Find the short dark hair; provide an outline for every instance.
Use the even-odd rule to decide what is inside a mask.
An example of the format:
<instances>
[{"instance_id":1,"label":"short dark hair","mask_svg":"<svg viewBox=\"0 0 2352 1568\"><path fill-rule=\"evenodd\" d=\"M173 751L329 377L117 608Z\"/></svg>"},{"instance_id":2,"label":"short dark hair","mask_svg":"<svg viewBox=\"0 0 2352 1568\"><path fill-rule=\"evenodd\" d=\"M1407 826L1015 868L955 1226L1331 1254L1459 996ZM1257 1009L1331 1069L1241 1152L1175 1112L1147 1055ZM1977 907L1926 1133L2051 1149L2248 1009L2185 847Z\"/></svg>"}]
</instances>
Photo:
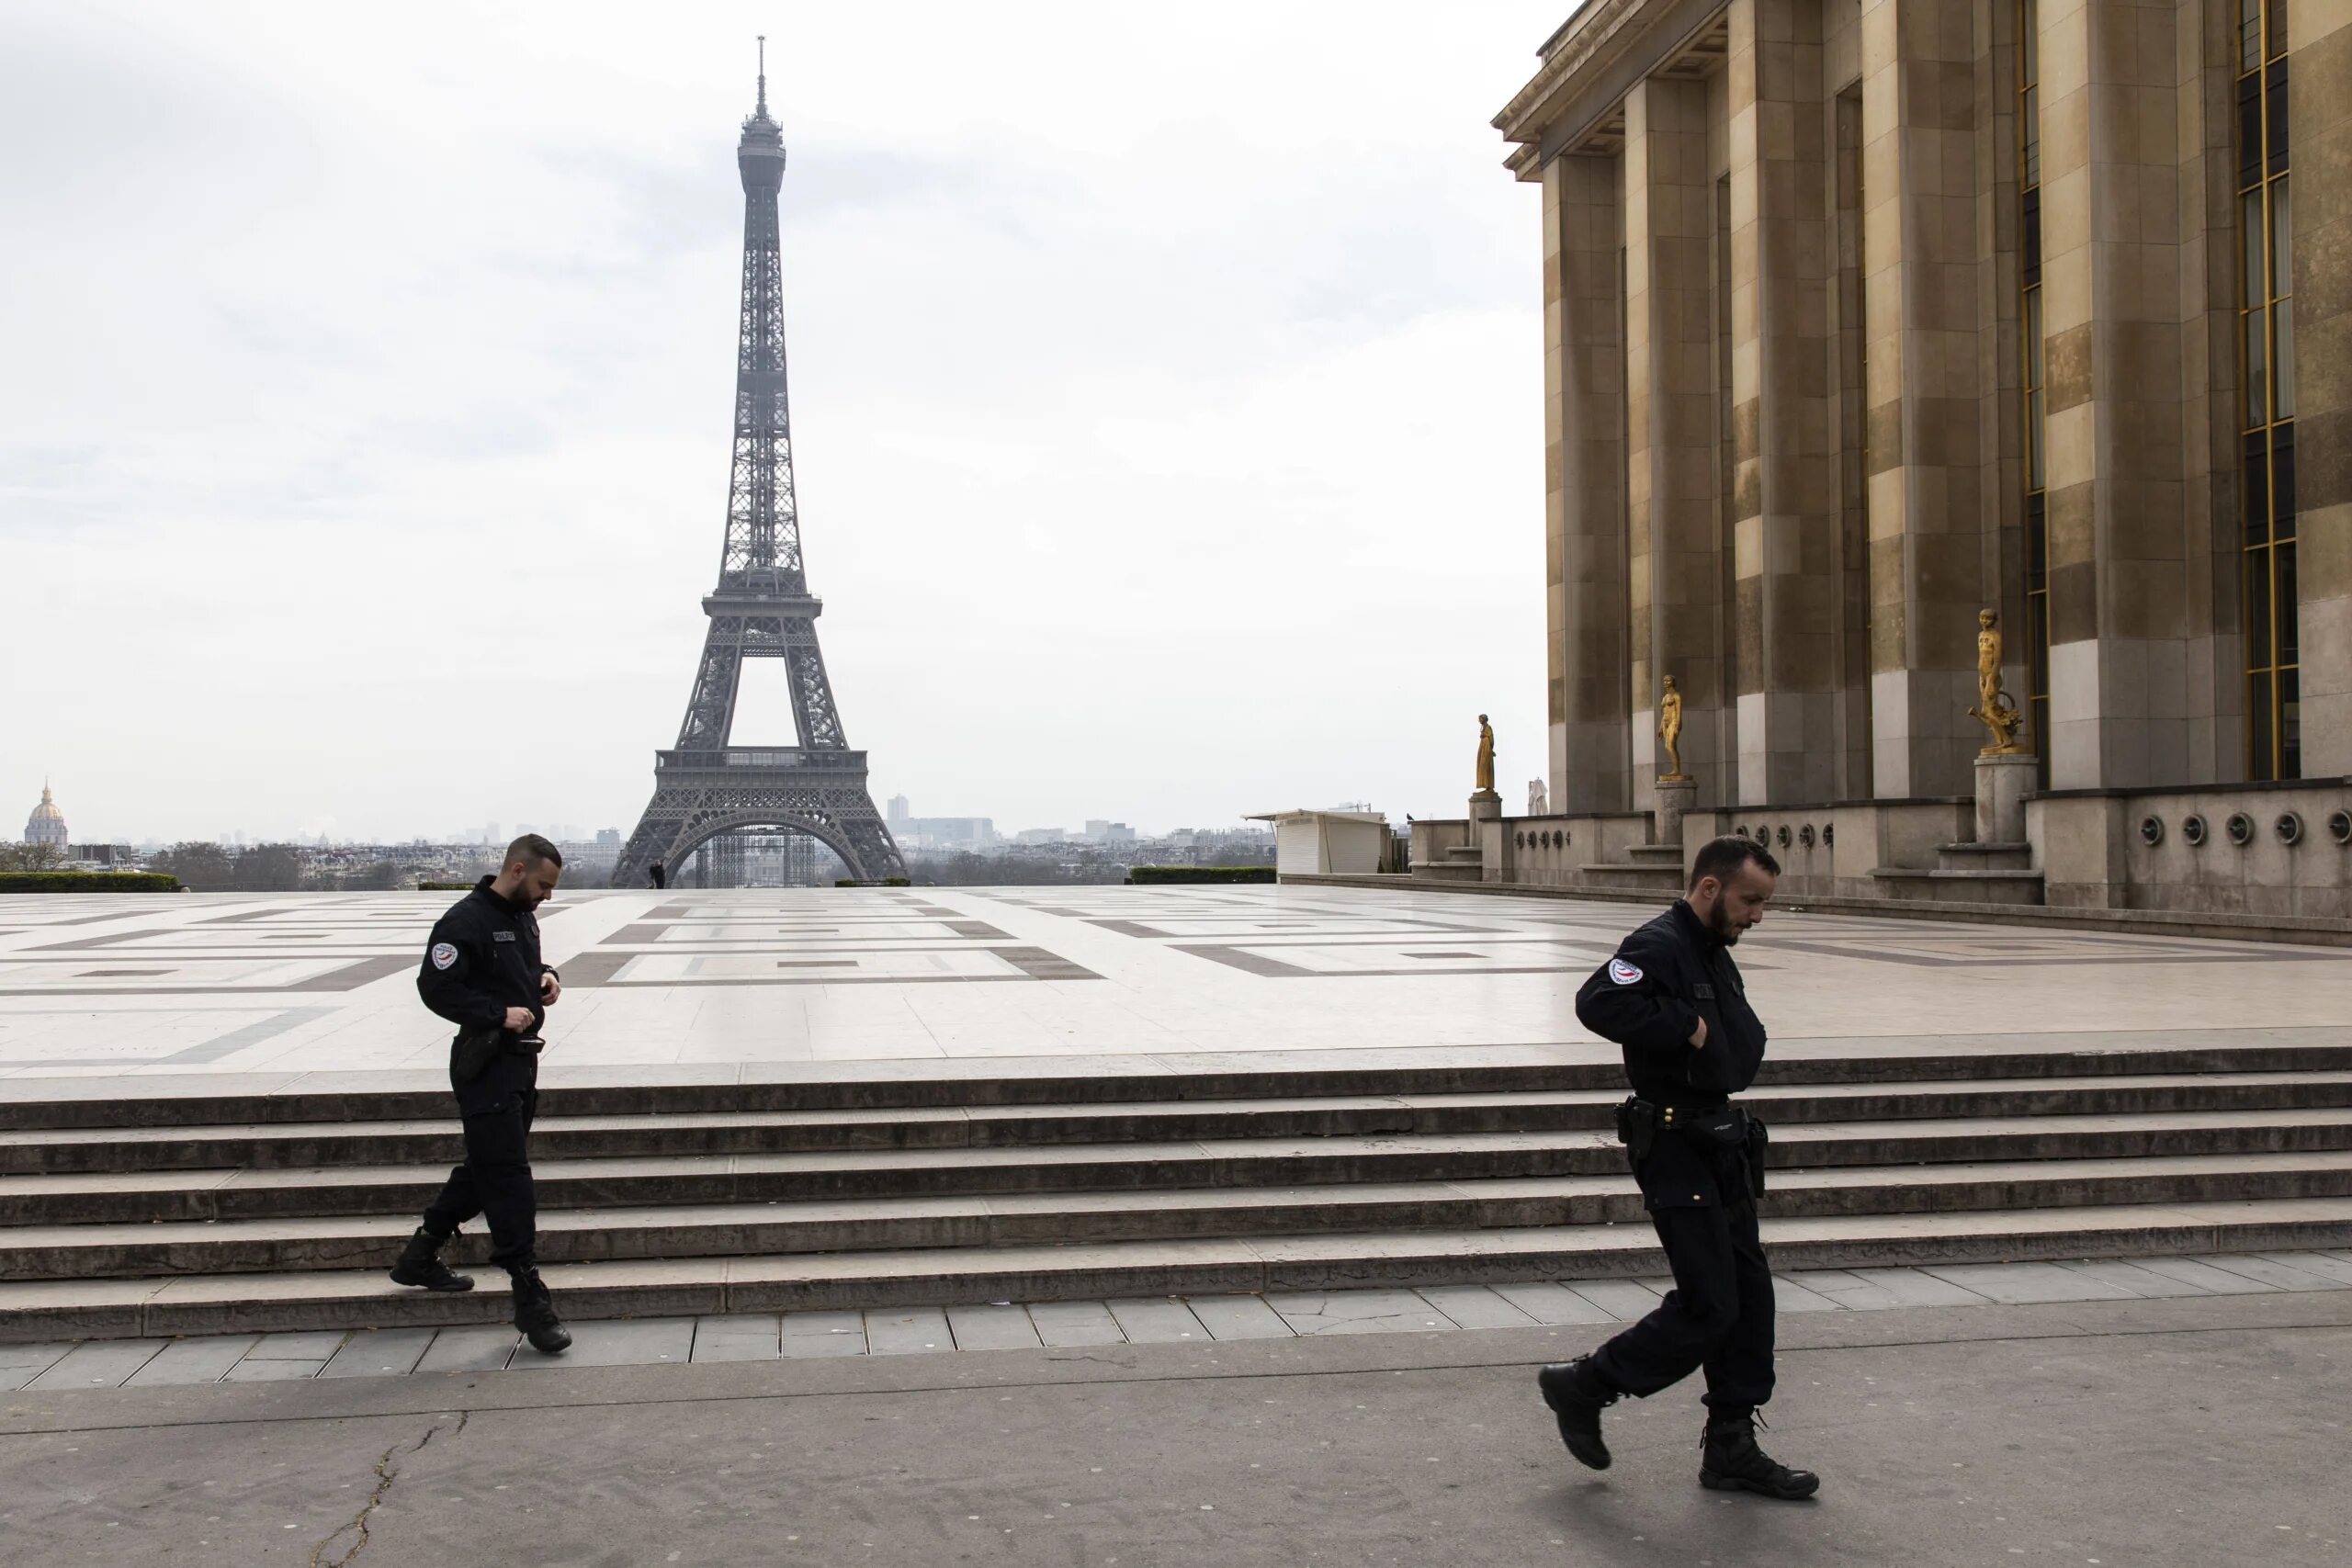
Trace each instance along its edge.
<instances>
[{"instance_id":1,"label":"short dark hair","mask_svg":"<svg viewBox=\"0 0 2352 1568\"><path fill-rule=\"evenodd\" d=\"M1781 868L1764 844L1739 835L1726 835L1713 838L1701 847L1693 861L1689 887L1695 889L1701 881L1711 876L1726 885L1746 864L1753 863L1776 878Z\"/></svg>"},{"instance_id":2,"label":"short dark hair","mask_svg":"<svg viewBox=\"0 0 2352 1568\"><path fill-rule=\"evenodd\" d=\"M544 836L535 833L526 833L512 840L505 851L502 865L513 863L517 858L526 858L537 863L551 863L560 868L563 865L562 855L555 844Z\"/></svg>"}]
</instances>

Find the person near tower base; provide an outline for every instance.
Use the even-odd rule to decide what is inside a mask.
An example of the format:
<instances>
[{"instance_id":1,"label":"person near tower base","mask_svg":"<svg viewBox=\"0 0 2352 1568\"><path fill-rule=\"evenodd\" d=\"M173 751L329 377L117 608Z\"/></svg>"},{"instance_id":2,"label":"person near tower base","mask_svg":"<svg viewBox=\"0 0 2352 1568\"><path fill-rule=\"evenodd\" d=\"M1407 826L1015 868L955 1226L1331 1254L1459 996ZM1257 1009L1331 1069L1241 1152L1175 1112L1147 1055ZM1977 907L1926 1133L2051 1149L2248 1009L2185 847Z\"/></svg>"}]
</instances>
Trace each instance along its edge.
<instances>
[{"instance_id":1,"label":"person near tower base","mask_svg":"<svg viewBox=\"0 0 2352 1568\"><path fill-rule=\"evenodd\" d=\"M1703 844L1695 857L1690 888L1668 910L1634 931L1581 987L1576 1007L1582 1024L1621 1046L1633 1096L1618 1109L1619 1132L1673 1276L1674 1287L1649 1314L1588 1356L1541 1370L1538 1385L1571 1455L1593 1470L1611 1463L1599 1424L1601 1410L1623 1395L1647 1397L1702 1369L1706 1386L1700 1483L1795 1501L1815 1494L1819 1477L1779 1464L1762 1452L1755 1437L1756 1415L1773 1392L1774 1303L1772 1276L1761 1246L1756 1203L1763 1190L1763 1127L1731 1100L1752 1084L1764 1054L1767 1032L1749 1006L1729 949L1762 918L1781 868L1760 842L1727 835Z\"/></svg>"},{"instance_id":2,"label":"person near tower base","mask_svg":"<svg viewBox=\"0 0 2352 1568\"><path fill-rule=\"evenodd\" d=\"M464 1160L455 1168L390 1273L396 1283L446 1292L470 1291L472 1279L451 1270L437 1255L463 1223L481 1215L489 1224L492 1260L510 1273L515 1325L541 1353L559 1354L571 1344L536 1268L536 1204L526 1145L535 1107L539 1028L562 990L559 973L542 962L536 908L552 894L561 874L561 854L545 837L527 833L510 843L498 875L487 877L440 918L431 931L416 984L430 1010L459 1027L452 1042L450 1076L463 1126Z\"/></svg>"}]
</instances>

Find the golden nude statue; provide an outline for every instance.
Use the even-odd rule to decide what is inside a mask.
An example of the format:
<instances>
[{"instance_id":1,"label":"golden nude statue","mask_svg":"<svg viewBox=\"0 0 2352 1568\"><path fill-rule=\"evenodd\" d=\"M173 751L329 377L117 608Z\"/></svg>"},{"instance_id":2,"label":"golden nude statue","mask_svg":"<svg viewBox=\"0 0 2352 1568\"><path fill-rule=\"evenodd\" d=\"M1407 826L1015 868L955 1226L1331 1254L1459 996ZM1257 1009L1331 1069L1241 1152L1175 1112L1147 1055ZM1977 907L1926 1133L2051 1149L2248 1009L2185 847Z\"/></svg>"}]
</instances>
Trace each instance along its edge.
<instances>
[{"instance_id":1,"label":"golden nude statue","mask_svg":"<svg viewBox=\"0 0 2352 1568\"><path fill-rule=\"evenodd\" d=\"M1658 733L1668 758L1668 770L1657 775L1663 782L1683 782L1689 777L1682 771L1679 749L1679 739L1682 728L1684 700L1678 688L1676 677L1669 674L1664 677L1664 690L1658 706Z\"/></svg>"},{"instance_id":2,"label":"golden nude statue","mask_svg":"<svg viewBox=\"0 0 2352 1568\"><path fill-rule=\"evenodd\" d=\"M1494 737L1487 714L1480 714L1479 718L1480 733L1476 764L1476 790L1483 794L1494 793L1495 767Z\"/></svg>"},{"instance_id":3,"label":"golden nude statue","mask_svg":"<svg viewBox=\"0 0 2352 1568\"><path fill-rule=\"evenodd\" d=\"M1980 750L1980 756L2018 755L2027 751L2015 739L2024 716L2002 688L2001 668L2004 637L1998 628L1996 612L1989 608L1980 610L1977 668L1980 704L1967 712L1987 727L1993 739Z\"/></svg>"}]
</instances>

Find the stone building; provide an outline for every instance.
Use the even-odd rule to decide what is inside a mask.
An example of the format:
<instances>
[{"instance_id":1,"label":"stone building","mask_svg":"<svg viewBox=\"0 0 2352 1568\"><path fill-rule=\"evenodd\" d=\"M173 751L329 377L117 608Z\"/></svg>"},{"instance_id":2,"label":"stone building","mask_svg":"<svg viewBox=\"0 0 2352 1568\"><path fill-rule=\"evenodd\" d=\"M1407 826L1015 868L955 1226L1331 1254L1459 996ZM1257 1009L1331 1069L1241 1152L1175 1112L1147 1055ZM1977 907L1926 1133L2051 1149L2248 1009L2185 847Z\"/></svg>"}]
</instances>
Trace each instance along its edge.
<instances>
[{"instance_id":1,"label":"stone building","mask_svg":"<svg viewBox=\"0 0 2352 1568\"><path fill-rule=\"evenodd\" d=\"M51 786L45 781L40 802L28 816L22 841L28 845L46 845L54 847L62 856L69 848L69 831L61 809L55 805Z\"/></svg>"},{"instance_id":2,"label":"stone building","mask_svg":"<svg viewBox=\"0 0 2352 1568\"><path fill-rule=\"evenodd\" d=\"M1645 806L1655 693L1671 672L1687 697L1684 756L1708 806L1957 795L1970 789L1977 609L1996 606L2007 633L2008 677L2050 789L2137 787L2352 774L2352 472L2343 431L2352 405L2346 308L2352 300L2352 2L2330 0L1591 0L1543 47L1541 70L1498 117L1517 175L1544 190L1553 807L1615 811Z\"/></svg>"},{"instance_id":3,"label":"stone building","mask_svg":"<svg viewBox=\"0 0 2352 1568\"><path fill-rule=\"evenodd\" d=\"M1496 118L1519 178L1541 185L1544 304L1551 813L1513 826L1436 823L1418 861L1497 879L1599 883L1668 858L1654 822L1657 694L1671 674L1685 698L1680 750L1704 825L1820 850L1819 893L1897 897L2352 915L2352 0L1589 0L1540 50L1540 69ZM2006 677L2037 765L2027 843L1965 843L1977 751L1977 614L1999 612Z\"/></svg>"}]
</instances>

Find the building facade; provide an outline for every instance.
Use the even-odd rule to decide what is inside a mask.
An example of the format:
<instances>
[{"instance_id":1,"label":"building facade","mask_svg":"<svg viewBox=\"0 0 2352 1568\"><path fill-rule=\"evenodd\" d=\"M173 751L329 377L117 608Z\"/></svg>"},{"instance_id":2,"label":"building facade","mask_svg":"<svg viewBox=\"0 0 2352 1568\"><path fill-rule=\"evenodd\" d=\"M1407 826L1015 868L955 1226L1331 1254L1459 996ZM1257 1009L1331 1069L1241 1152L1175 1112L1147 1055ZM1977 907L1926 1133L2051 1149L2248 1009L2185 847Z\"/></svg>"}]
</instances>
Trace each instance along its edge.
<instances>
[{"instance_id":1,"label":"building facade","mask_svg":"<svg viewBox=\"0 0 2352 1568\"><path fill-rule=\"evenodd\" d=\"M45 781L40 801L30 813L21 840L28 845L52 847L62 856L70 848L69 831L61 809L56 806L50 785Z\"/></svg>"},{"instance_id":2,"label":"building facade","mask_svg":"<svg viewBox=\"0 0 2352 1568\"><path fill-rule=\"evenodd\" d=\"M1551 812L1604 814L1652 807L1658 693L1672 674L1683 697L1680 757L1708 810L1965 796L1985 730L1976 723L1979 609L1999 612L2006 676L2048 792L2163 790L2352 775L2352 0L1589 0L1542 49L1540 71L1498 117L1516 175L1543 187Z\"/></svg>"}]
</instances>

